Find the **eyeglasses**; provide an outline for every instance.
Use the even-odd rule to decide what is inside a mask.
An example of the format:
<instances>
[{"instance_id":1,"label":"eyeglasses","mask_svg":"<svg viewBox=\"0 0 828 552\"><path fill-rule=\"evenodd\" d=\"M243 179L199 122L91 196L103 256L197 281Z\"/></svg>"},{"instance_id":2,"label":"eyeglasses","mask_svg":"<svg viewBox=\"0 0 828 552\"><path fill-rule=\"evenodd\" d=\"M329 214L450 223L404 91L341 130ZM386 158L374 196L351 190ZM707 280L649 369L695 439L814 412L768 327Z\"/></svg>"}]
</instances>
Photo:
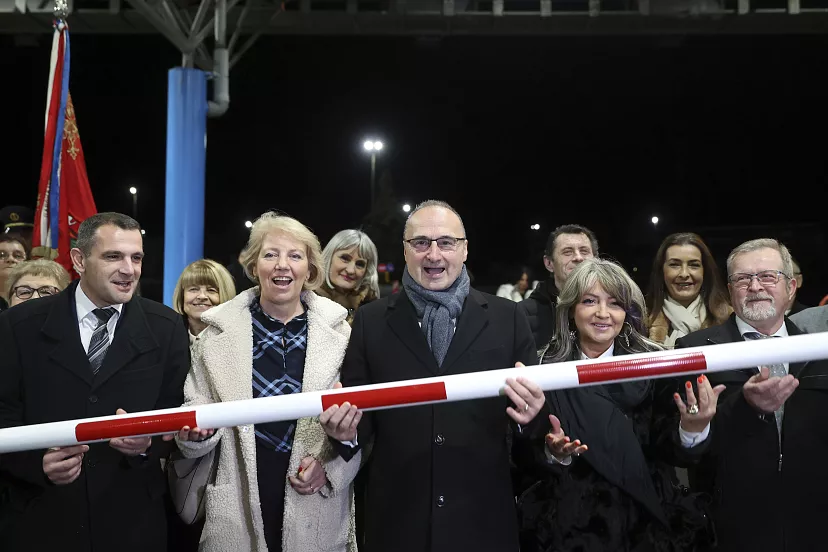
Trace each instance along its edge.
<instances>
[{"instance_id":1,"label":"eyeglasses","mask_svg":"<svg viewBox=\"0 0 828 552\"><path fill-rule=\"evenodd\" d=\"M11 254L6 251L0 251L0 261L5 261L11 258L17 261L25 261L26 257L25 253L19 251L15 251Z\"/></svg>"},{"instance_id":2,"label":"eyeglasses","mask_svg":"<svg viewBox=\"0 0 828 552\"><path fill-rule=\"evenodd\" d=\"M417 237L403 241L411 246L415 251L420 253L428 251L431 247L431 242L436 242L439 249L443 251L455 251L459 243L466 240L466 238L460 238L445 236L443 236L438 238L432 239L424 237Z\"/></svg>"},{"instance_id":3,"label":"eyeglasses","mask_svg":"<svg viewBox=\"0 0 828 552\"><path fill-rule=\"evenodd\" d=\"M45 286L35 289L28 286L18 286L13 288L13 292L16 297L22 300L27 300L31 299L34 293L37 293L38 297L47 297L59 293L60 291L57 287L51 286Z\"/></svg>"},{"instance_id":4,"label":"eyeglasses","mask_svg":"<svg viewBox=\"0 0 828 552\"><path fill-rule=\"evenodd\" d=\"M728 279L731 284L737 289L743 290L748 288L755 277L762 286L775 286L782 276L789 278L785 273L777 270L768 270L758 273L736 273L731 275Z\"/></svg>"}]
</instances>

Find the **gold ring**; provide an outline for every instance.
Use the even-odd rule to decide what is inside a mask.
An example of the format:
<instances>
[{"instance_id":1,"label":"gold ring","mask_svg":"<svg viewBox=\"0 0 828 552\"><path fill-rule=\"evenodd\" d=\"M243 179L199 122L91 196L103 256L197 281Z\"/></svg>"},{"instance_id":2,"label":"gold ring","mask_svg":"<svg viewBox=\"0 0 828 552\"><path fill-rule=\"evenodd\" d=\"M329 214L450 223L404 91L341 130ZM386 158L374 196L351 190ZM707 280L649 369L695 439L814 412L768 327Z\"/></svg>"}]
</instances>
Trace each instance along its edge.
<instances>
[{"instance_id":1,"label":"gold ring","mask_svg":"<svg viewBox=\"0 0 828 552\"><path fill-rule=\"evenodd\" d=\"M687 409L687 413L690 415L697 415L699 411L699 409L698 404L692 404L694 405L690 405Z\"/></svg>"}]
</instances>

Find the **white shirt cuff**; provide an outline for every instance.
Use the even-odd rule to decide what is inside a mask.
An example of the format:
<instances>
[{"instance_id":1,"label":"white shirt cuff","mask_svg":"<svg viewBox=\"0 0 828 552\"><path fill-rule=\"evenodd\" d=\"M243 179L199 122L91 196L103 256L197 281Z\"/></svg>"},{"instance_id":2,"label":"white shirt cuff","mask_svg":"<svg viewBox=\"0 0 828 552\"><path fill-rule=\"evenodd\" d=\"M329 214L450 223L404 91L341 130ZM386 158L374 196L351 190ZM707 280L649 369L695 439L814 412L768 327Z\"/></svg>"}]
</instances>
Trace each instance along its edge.
<instances>
[{"instance_id":1,"label":"white shirt cuff","mask_svg":"<svg viewBox=\"0 0 828 552\"><path fill-rule=\"evenodd\" d=\"M358 444L358 436L354 436L356 437L351 441L340 441L343 445L350 446L348 447L354 448L359 445Z\"/></svg>"},{"instance_id":2,"label":"white shirt cuff","mask_svg":"<svg viewBox=\"0 0 828 552\"><path fill-rule=\"evenodd\" d=\"M572 462L572 456L570 455L561 460L552 454L548 447L544 445L544 449L546 456L548 464L556 464L565 466L569 466Z\"/></svg>"},{"instance_id":3,"label":"white shirt cuff","mask_svg":"<svg viewBox=\"0 0 828 552\"><path fill-rule=\"evenodd\" d=\"M681 442L683 448L692 448L703 442L708 438L710 430L710 423L708 423L706 427L700 432L691 432L684 430L679 424L679 434Z\"/></svg>"}]
</instances>

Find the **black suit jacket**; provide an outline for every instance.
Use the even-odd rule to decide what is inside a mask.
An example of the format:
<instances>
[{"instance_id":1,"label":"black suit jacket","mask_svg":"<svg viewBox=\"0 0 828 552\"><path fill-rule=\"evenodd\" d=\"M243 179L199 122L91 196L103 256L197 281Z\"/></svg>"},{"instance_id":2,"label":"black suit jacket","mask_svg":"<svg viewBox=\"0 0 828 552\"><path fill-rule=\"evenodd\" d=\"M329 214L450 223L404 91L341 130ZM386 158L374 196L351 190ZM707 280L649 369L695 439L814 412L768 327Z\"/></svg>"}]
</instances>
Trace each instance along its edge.
<instances>
[{"instance_id":1,"label":"black suit jacket","mask_svg":"<svg viewBox=\"0 0 828 552\"><path fill-rule=\"evenodd\" d=\"M358 438L361 444L373 443L367 487L364 552L454 552L458 550L516 552L518 544L514 496L510 478L510 453L507 441L509 422L505 397L367 412L359 425ZM520 361L527 365L537 364L537 355L527 319L514 302L471 290L456 325L456 331L442 366L438 366L418 324L415 310L404 291L358 309L342 370L342 380L344 387L507 368ZM524 439L537 428L545 428L543 411L522 433Z\"/></svg>"},{"instance_id":2,"label":"black suit jacket","mask_svg":"<svg viewBox=\"0 0 828 552\"><path fill-rule=\"evenodd\" d=\"M711 385L725 384L727 388L720 398L717 413L712 423L711 434L707 442L685 452L696 455L700 463L694 478L697 486L712 493L714 498L713 515L719 538L719 549L728 552L808 552L825 550L823 525L828 517L828 473L824 466L828 453L828 425L825 421L828 402L828 360L790 364L789 373L800 379L800 385L786 403L782 431L781 451L774 414L761 415L748 404L742 393L743 384L758 371L758 367L708 374ZM722 325L694 332L677 341L676 347L693 347L743 341L733 316ZM802 334L793 323L785 319L789 336Z\"/></svg>"},{"instance_id":3,"label":"black suit jacket","mask_svg":"<svg viewBox=\"0 0 828 552\"><path fill-rule=\"evenodd\" d=\"M76 310L75 283L59 295L28 301L0 314L0 428L111 415L119 408L133 412L181 406L183 399L183 383L189 368L189 341L180 315L160 304L137 296L124 306L112 342L98 374L93 376L80 339ZM64 487L53 485L44 475L42 467L43 450L0 455L0 539L4 551L60 550L73 551L130 551L165 550L166 528L163 497L167 487L159 462L172 445L156 437L147 457L128 458L105 443L93 444L85 455L80 477Z\"/></svg>"}]
</instances>

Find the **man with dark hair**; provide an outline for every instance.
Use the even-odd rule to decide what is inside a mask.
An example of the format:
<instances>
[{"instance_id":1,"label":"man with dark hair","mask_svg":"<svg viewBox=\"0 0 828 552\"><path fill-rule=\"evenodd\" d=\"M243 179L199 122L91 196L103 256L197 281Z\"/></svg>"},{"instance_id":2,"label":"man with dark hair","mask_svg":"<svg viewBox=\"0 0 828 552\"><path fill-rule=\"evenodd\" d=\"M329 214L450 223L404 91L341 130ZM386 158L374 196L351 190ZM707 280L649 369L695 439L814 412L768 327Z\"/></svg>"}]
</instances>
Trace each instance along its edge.
<instances>
[{"instance_id":1,"label":"man with dark hair","mask_svg":"<svg viewBox=\"0 0 828 552\"><path fill-rule=\"evenodd\" d=\"M557 296L572 270L583 261L598 255L598 242L592 231L583 226L572 224L557 227L549 236L544 253L543 260L550 277L538 285L528 298L518 304L529 319L536 347L540 350L552 337L556 328L555 317Z\"/></svg>"},{"instance_id":2,"label":"man with dark hair","mask_svg":"<svg viewBox=\"0 0 828 552\"><path fill-rule=\"evenodd\" d=\"M183 383L189 368L188 340L182 317L169 308L136 295L144 254L139 224L129 217L115 213L98 213L79 225L78 246L69 252L80 279L59 294L24 303L0 315L0 428L176 407L183 403ZM0 541L5 552L52 549L85 552L107 550L143 552L166 550L166 528L164 500L167 485L159 464L173 444L149 437L114 439L107 442L0 455Z\"/></svg>"}]
</instances>

